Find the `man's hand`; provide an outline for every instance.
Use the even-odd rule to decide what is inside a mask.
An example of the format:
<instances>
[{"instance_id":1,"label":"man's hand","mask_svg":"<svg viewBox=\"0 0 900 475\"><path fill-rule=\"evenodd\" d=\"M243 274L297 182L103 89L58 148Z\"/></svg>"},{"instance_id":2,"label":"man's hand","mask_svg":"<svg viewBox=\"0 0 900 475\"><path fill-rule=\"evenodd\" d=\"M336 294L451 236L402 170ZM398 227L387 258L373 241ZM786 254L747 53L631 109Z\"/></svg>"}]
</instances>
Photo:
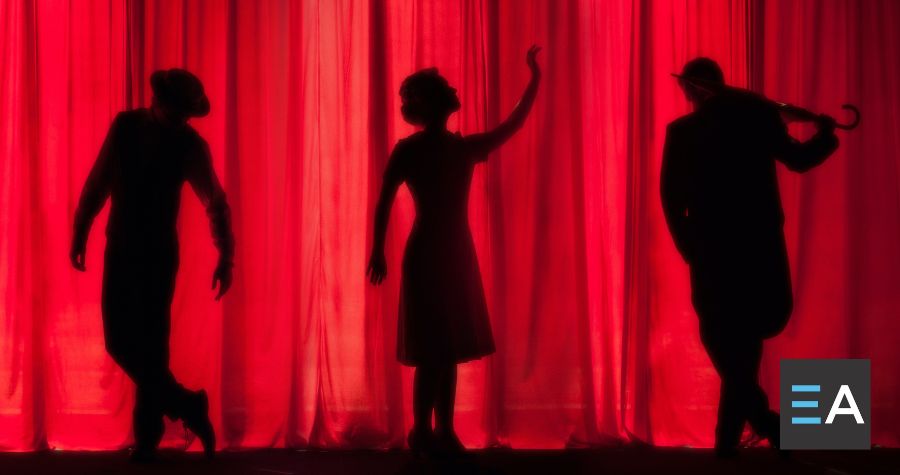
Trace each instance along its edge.
<instances>
[{"instance_id":1,"label":"man's hand","mask_svg":"<svg viewBox=\"0 0 900 475\"><path fill-rule=\"evenodd\" d=\"M536 58L538 53L542 48L536 45L532 45L527 52L526 57L526 62L530 70L531 70L532 76L537 77L541 75L540 67L538 63Z\"/></svg>"},{"instance_id":2,"label":"man's hand","mask_svg":"<svg viewBox=\"0 0 900 475\"><path fill-rule=\"evenodd\" d=\"M822 143L829 149L836 150L840 143L836 133L836 122L834 118L825 114L821 114L815 123L817 130L817 136L822 137Z\"/></svg>"},{"instance_id":3,"label":"man's hand","mask_svg":"<svg viewBox=\"0 0 900 475\"><path fill-rule=\"evenodd\" d=\"M387 271L386 259L383 251L373 250L372 254L370 258L366 273L370 281L374 285L379 285L384 279L386 277Z\"/></svg>"},{"instance_id":4,"label":"man's hand","mask_svg":"<svg viewBox=\"0 0 900 475\"><path fill-rule=\"evenodd\" d=\"M73 240L70 252L70 260L73 267L77 270L82 272L86 272L85 260L86 252L85 247L86 249L85 243L81 242L78 240Z\"/></svg>"},{"instance_id":5,"label":"man's hand","mask_svg":"<svg viewBox=\"0 0 900 475\"><path fill-rule=\"evenodd\" d=\"M215 269L212 280L212 290L216 289L218 282L218 292L215 298L216 301L220 300L223 295L230 289L232 282L233 275L232 274L232 264L228 263L222 263L220 262Z\"/></svg>"},{"instance_id":6,"label":"man's hand","mask_svg":"<svg viewBox=\"0 0 900 475\"><path fill-rule=\"evenodd\" d=\"M836 127L836 120L832 117L828 115L824 114L820 114L815 122L817 129L826 133L833 133Z\"/></svg>"}]
</instances>

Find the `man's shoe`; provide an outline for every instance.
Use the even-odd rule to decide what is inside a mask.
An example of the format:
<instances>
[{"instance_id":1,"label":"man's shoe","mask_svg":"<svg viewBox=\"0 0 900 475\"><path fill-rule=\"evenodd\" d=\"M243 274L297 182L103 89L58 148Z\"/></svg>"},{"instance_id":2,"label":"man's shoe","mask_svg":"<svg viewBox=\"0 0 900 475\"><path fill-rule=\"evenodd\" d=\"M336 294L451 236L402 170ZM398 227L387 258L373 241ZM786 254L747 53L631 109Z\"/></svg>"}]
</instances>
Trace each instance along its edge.
<instances>
[{"instance_id":1,"label":"man's shoe","mask_svg":"<svg viewBox=\"0 0 900 475\"><path fill-rule=\"evenodd\" d=\"M733 446L716 446L714 450L715 456L720 459L732 459L738 456L738 449Z\"/></svg>"},{"instance_id":2,"label":"man's shoe","mask_svg":"<svg viewBox=\"0 0 900 475\"><path fill-rule=\"evenodd\" d=\"M157 451L152 448L134 448L129 457L129 461L136 464L149 464L153 463L157 461Z\"/></svg>"},{"instance_id":3,"label":"man's shoe","mask_svg":"<svg viewBox=\"0 0 900 475\"><path fill-rule=\"evenodd\" d=\"M771 447L777 451L779 457L783 460L790 460L792 455L790 450L782 450L780 439L780 428L778 415L776 413L772 413L769 418L768 423L763 431L759 435L767 439Z\"/></svg>"},{"instance_id":4,"label":"man's shoe","mask_svg":"<svg viewBox=\"0 0 900 475\"><path fill-rule=\"evenodd\" d=\"M782 449L780 442L780 430L776 430L766 435L770 445L776 450L779 458L783 460L790 460L792 457L792 451Z\"/></svg>"},{"instance_id":5,"label":"man's shoe","mask_svg":"<svg viewBox=\"0 0 900 475\"><path fill-rule=\"evenodd\" d=\"M216 439L213 427L208 414L209 408L208 397L205 390L200 390L195 395L190 405L183 418L183 423L185 427L196 435L201 441L205 455L209 460L214 457L216 449Z\"/></svg>"}]
</instances>

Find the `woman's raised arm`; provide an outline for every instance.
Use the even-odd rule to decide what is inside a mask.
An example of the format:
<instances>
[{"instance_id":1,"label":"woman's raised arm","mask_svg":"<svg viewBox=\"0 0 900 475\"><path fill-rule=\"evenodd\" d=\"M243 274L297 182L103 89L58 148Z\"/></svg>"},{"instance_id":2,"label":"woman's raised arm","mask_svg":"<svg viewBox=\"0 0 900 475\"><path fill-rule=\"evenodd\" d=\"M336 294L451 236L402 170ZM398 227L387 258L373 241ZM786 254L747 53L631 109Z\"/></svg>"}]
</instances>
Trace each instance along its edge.
<instances>
[{"instance_id":1,"label":"woman's raised arm","mask_svg":"<svg viewBox=\"0 0 900 475\"><path fill-rule=\"evenodd\" d=\"M466 141L475 155L485 156L504 143L517 131L521 128L533 105L538 91L541 75L540 67L537 61L537 55L541 48L533 44L528 50L526 56L526 62L531 72L531 79L521 99L511 113L504 121L491 131L466 136Z\"/></svg>"}]
</instances>

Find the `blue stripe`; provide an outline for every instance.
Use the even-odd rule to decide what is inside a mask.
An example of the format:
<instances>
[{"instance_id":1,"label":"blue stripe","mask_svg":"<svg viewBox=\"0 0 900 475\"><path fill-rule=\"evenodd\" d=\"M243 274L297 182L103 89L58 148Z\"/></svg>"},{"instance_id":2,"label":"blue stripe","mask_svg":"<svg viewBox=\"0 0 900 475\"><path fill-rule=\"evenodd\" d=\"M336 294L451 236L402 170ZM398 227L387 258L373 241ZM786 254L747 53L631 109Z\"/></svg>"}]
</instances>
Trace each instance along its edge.
<instances>
[{"instance_id":1,"label":"blue stripe","mask_svg":"<svg viewBox=\"0 0 900 475\"><path fill-rule=\"evenodd\" d=\"M791 417L791 423L800 425L817 424L821 424L821 417Z\"/></svg>"},{"instance_id":2,"label":"blue stripe","mask_svg":"<svg viewBox=\"0 0 900 475\"><path fill-rule=\"evenodd\" d=\"M818 400L791 400L791 408L818 408Z\"/></svg>"},{"instance_id":3,"label":"blue stripe","mask_svg":"<svg viewBox=\"0 0 900 475\"><path fill-rule=\"evenodd\" d=\"M791 392L820 392L820 385L791 385Z\"/></svg>"}]
</instances>

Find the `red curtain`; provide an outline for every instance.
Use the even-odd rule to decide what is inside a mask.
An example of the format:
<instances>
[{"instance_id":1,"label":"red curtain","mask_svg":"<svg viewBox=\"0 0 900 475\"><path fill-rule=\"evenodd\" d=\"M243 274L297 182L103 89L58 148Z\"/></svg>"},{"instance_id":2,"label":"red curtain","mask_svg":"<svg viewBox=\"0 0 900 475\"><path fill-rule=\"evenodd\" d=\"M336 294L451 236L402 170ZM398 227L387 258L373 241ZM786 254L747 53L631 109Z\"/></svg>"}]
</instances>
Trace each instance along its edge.
<instances>
[{"instance_id":1,"label":"red curtain","mask_svg":"<svg viewBox=\"0 0 900 475\"><path fill-rule=\"evenodd\" d=\"M16 0L0 3L0 374L0 450L119 448L130 443L131 384L104 352L99 307L105 216L96 221L88 251L88 274L75 273L66 260L77 195L114 113L149 103L148 74L158 68L182 66L201 76L213 105L210 116L192 123L209 142L232 206L237 242L235 287L220 304L208 288L215 257L202 208L187 189L180 218L181 266L173 310L172 366L185 385L210 391L214 421L224 447L399 447L411 422L411 372L394 361L399 260L414 211L405 190L394 208L388 246L389 278L375 289L364 282L374 199L392 143L414 130L400 118L397 92L401 79L418 68L436 66L459 90L463 107L450 124L465 134L490 128L512 109L528 79L523 54L531 43L541 44L544 82L526 127L476 172L469 211L499 350L494 356L461 366L457 408L459 435L468 446L556 447L596 445L633 436L659 445L711 445L719 381L699 343L685 271L664 226L658 196L658 170L665 124L688 109L669 73L697 54L719 60L730 82L829 113L845 101L859 104L865 120L825 165L803 176L781 173L797 306L786 332L767 344L762 380L777 405L778 360L783 357L871 357L874 443L900 445L897 375L900 371L900 245L900 92L900 5L888 0L866 2L504 0L184 1ZM165 443L178 447L181 432L172 426Z\"/></svg>"}]
</instances>

